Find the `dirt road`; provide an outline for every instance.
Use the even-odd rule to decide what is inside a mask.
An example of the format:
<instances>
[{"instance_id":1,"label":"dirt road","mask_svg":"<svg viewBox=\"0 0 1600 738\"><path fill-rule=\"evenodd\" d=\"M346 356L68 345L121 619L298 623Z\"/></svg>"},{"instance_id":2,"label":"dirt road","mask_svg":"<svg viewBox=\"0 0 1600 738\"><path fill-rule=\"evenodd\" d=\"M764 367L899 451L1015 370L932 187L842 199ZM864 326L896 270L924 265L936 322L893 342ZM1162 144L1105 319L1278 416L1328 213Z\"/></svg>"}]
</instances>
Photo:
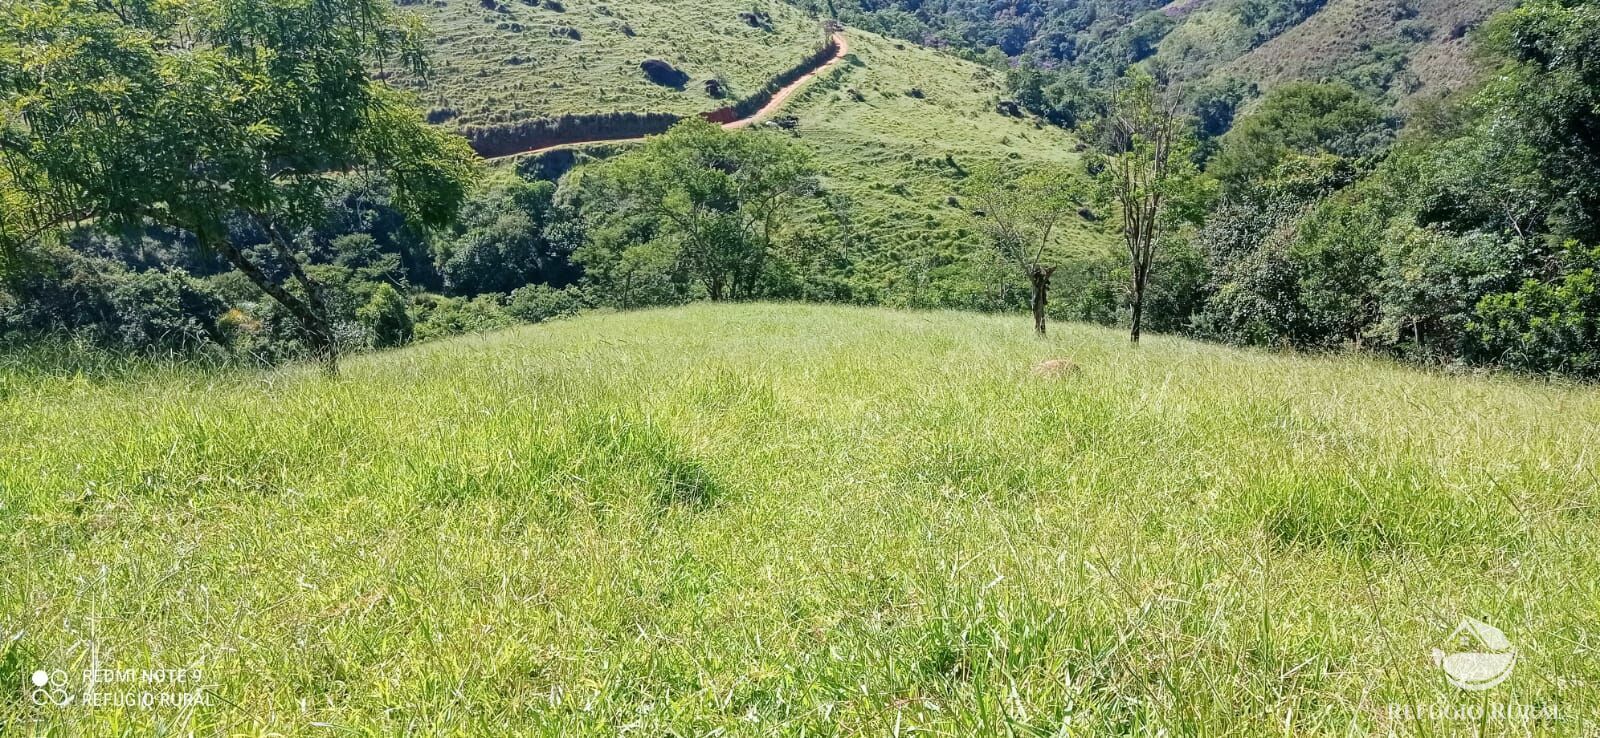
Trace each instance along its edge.
<instances>
[{"instance_id":1,"label":"dirt road","mask_svg":"<svg viewBox=\"0 0 1600 738\"><path fill-rule=\"evenodd\" d=\"M844 33L838 31L832 37L837 50L834 56L814 70L800 77L793 82L774 93L770 101L752 114L743 118L722 124L725 129L734 130L745 128L768 118L778 111L793 94L814 78L833 67L849 52L849 45ZM597 143L631 143L643 141L645 137L597 137L594 138L535 148L494 157L486 157L485 161L502 160L552 150Z\"/></svg>"}]
</instances>

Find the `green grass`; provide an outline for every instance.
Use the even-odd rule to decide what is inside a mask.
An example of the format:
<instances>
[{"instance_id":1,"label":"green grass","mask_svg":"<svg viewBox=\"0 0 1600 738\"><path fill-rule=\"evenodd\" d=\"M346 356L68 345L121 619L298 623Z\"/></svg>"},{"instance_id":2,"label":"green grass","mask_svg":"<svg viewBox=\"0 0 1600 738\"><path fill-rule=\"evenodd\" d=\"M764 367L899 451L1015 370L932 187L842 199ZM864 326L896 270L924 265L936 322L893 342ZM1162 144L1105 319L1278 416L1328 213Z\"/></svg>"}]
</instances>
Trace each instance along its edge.
<instances>
[{"instance_id":1,"label":"green grass","mask_svg":"<svg viewBox=\"0 0 1600 738\"><path fill-rule=\"evenodd\" d=\"M17 374L0 399L0 683L0 734L568 735L1085 735L1468 734L1473 726L1390 721L1387 703L1478 703L1447 685L1428 658L1463 615L1501 627L1520 651L1515 674L1485 700L1558 707L1560 721L1488 731L1582 735L1600 712L1594 630L1600 594L1595 455L1600 399L1591 388L1423 373L1361 358L1310 358L1246 352L1157 336L1132 349L1119 332L1073 325L1033 340L1024 317L773 305L704 306L598 316L354 358L337 381L298 367L264 374L171 370L114 382ZM35 708L21 687L35 668L66 670L73 689L94 653L104 668L199 668L213 705L191 709ZM1035 362L1068 355L1083 371L1058 380L1031 376Z\"/></svg>"},{"instance_id":2,"label":"green grass","mask_svg":"<svg viewBox=\"0 0 1600 738\"><path fill-rule=\"evenodd\" d=\"M523 0L502 0L493 11L474 0L435 0L415 5L435 36L431 84L413 88L428 108L457 110L451 125L494 123L575 113L599 113L623 111L694 114L727 105L705 94L704 80L720 77L730 85L730 100L755 93L777 74L793 67L824 42L818 22L779 0L653 0L649 2L562 0L557 11L548 2L529 4ZM665 59L693 78L681 91L650 82L638 64L650 58ZM740 18L740 12L761 10L771 18L770 29L755 28ZM578 40L556 32L576 28Z\"/></svg>"}]
</instances>

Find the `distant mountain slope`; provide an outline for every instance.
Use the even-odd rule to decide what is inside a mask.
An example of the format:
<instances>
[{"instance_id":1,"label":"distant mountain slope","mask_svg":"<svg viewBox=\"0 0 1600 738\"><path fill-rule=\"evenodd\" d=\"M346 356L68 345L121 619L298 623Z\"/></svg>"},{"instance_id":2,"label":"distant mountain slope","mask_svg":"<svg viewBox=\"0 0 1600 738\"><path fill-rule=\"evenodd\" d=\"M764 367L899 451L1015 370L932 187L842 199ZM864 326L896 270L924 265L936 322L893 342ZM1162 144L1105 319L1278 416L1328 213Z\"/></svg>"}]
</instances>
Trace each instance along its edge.
<instances>
[{"instance_id":1,"label":"distant mountain slope","mask_svg":"<svg viewBox=\"0 0 1600 738\"><path fill-rule=\"evenodd\" d=\"M826 12L831 6L846 21L908 39L962 46L979 53L1001 53L1046 66L1073 66L1100 80L1119 74L1129 65L1153 58L1168 63L1179 77L1194 80L1228 77L1268 87L1295 79L1339 79L1395 101L1454 88L1471 78L1465 35L1494 12L1511 6L1515 0L1174 0L1165 4L1141 0L1061 0L1044 4L1022 0L792 0L803 7Z\"/></svg>"},{"instance_id":2,"label":"distant mountain slope","mask_svg":"<svg viewBox=\"0 0 1600 738\"><path fill-rule=\"evenodd\" d=\"M1332 0L1318 12L1220 68L1223 74L1260 83L1265 87L1298 79L1342 78L1362 88L1383 89L1398 99L1420 94L1430 94L1457 88L1472 77L1467 34L1495 12L1511 4L1506 0Z\"/></svg>"},{"instance_id":3,"label":"distant mountain slope","mask_svg":"<svg viewBox=\"0 0 1600 738\"><path fill-rule=\"evenodd\" d=\"M686 115L713 109L724 103L707 93L706 80L718 79L729 99L748 95L816 49L825 39L818 22L793 6L774 0L651 0L647 2L588 0L433 0L422 5L402 0L421 13L435 36L433 81L425 85L416 80L399 81L419 94L435 122L451 121L458 125L503 123L575 113L656 112ZM680 88L652 81L639 66L648 59L662 60L687 76Z\"/></svg>"}]
</instances>

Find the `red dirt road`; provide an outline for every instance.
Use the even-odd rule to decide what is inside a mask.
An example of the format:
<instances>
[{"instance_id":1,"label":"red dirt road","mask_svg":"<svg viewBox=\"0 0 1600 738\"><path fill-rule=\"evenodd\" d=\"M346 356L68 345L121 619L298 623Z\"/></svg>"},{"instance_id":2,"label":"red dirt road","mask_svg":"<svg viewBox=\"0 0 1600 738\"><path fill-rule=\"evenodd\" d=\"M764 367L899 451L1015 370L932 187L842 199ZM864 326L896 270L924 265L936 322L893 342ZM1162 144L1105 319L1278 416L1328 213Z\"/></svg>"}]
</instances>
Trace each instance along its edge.
<instances>
[{"instance_id":1,"label":"red dirt road","mask_svg":"<svg viewBox=\"0 0 1600 738\"><path fill-rule=\"evenodd\" d=\"M832 37L837 49L836 54L816 69L802 76L773 94L772 98L768 103L751 115L722 125L724 129L733 130L745 128L768 118L779 110L794 93L817 76L835 66L849 52L849 45L844 33L838 31ZM485 161L502 160L551 150L596 143L630 143L643 141L645 137L627 137L621 138L597 137L589 139L535 148L495 157L486 157Z\"/></svg>"}]
</instances>

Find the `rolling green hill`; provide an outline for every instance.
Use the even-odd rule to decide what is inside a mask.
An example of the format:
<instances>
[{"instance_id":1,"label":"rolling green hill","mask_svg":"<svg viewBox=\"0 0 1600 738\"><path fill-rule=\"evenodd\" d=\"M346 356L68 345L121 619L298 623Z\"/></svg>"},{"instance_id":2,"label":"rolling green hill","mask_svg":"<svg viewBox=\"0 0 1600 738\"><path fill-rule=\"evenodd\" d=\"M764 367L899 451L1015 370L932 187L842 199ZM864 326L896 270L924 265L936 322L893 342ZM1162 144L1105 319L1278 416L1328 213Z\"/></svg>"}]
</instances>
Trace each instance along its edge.
<instances>
[{"instance_id":1,"label":"rolling green hill","mask_svg":"<svg viewBox=\"0 0 1600 738\"><path fill-rule=\"evenodd\" d=\"M705 80L722 79L731 98L750 94L813 51L824 39L817 21L778 0L652 0L645 2L582 0L434 0L417 6L436 38L432 84L408 83L434 111L433 120L461 125L502 123L561 115L626 111L695 114L725 104L707 95ZM651 82L639 65L649 58L667 61L690 77L681 90Z\"/></svg>"},{"instance_id":2,"label":"rolling green hill","mask_svg":"<svg viewBox=\"0 0 1600 738\"><path fill-rule=\"evenodd\" d=\"M863 32L851 31L848 61L798 95L788 109L799 118L798 136L816 150L828 174L825 185L860 208L847 228L829 227L830 240L853 249L861 285L890 285L879 301L912 306L970 305L978 299L973 293L994 290L993 262L974 229L969 210L956 193L965 171L984 161L1080 167L1077 138L1065 131L997 113L996 101L1003 96L1003 74L948 54ZM1075 217L1062 231L1063 250L1081 250L1109 243L1111 236L1094 224Z\"/></svg>"},{"instance_id":3,"label":"rolling green hill","mask_svg":"<svg viewBox=\"0 0 1600 738\"><path fill-rule=\"evenodd\" d=\"M1558 384L1443 376L1356 358L1312 358L1249 352L1155 336L1135 350L1121 332L1071 325L1040 342L1021 317L804 306L702 306L592 317L353 358L339 380L307 368L213 373L191 366L102 384L89 377L0 372L0 674L0 723L48 734L203 735L1060 735L1462 735L1462 724L1408 719L1391 705L1480 706L1479 698L1450 687L1428 657L1466 615L1500 627L1517 647L1516 672L1491 694L1495 704L1555 706L1563 718L1600 710L1600 667L1584 645L1593 630L1600 542L1593 505L1597 394ZM34 705L21 688L35 669L64 671L68 694L81 695L90 669L197 669L207 703L186 709ZM1058 379L1033 375L1036 362L1067 355L1082 371ZM1537 723L1529 732L1567 735L1562 723Z\"/></svg>"}]
</instances>

